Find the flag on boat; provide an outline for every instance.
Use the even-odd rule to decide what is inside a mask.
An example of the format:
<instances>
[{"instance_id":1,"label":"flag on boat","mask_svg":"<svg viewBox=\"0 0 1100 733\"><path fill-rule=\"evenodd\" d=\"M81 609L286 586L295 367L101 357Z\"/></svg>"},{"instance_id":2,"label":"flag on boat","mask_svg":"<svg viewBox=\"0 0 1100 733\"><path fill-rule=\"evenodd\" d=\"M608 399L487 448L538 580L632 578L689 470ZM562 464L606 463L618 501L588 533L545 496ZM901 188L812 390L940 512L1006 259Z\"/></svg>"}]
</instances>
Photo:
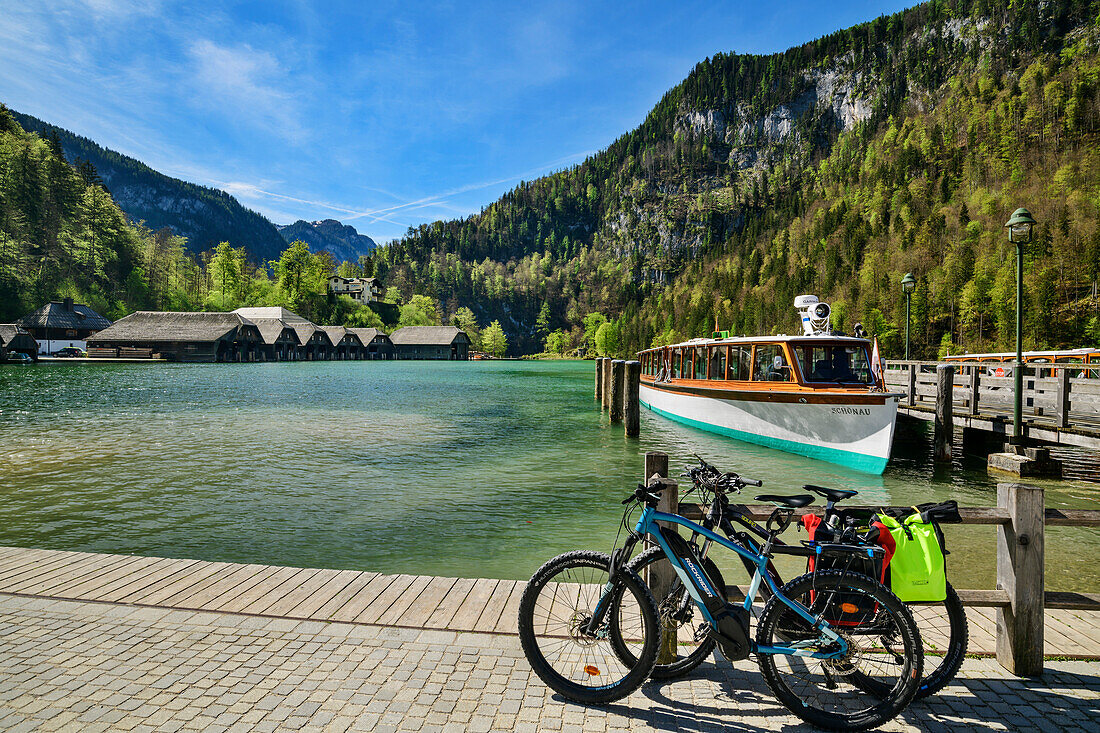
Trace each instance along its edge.
<instances>
[{"instance_id":1,"label":"flag on boat","mask_svg":"<svg viewBox=\"0 0 1100 733\"><path fill-rule=\"evenodd\" d=\"M885 365L880 354L879 346L876 335L873 342L872 360L871 368L874 375L881 384L884 384L884 375Z\"/></svg>"}]
</instances>

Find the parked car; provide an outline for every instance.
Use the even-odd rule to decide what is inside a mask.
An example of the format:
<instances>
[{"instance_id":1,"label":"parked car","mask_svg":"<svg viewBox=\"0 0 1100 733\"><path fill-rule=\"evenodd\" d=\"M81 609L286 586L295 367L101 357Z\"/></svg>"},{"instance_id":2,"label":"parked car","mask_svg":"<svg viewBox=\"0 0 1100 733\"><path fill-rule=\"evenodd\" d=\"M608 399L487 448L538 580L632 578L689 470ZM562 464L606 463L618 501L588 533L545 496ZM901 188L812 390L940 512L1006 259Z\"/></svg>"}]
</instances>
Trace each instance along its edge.
<instances>
[{"instance_id":1,"label":"parked car","mask_svg":"<svg viewBox=\"0 0 1100 733\"><path fill-rule=\"evenodd\" d=\"M64 347L54 354L55 357L61 357L65 358L72 357L86 357L86 352L76 347Z\"/></svg>"},{"instance_id":2,"label":"parked car","mask_svg":"<svg viewBox=\"0 0 1100 733\"><path fill-rule=\"evenodd\" d=\"M34 359L29 355L22 352L9 352L6 356L5 363L14 364L34 364Z\"/></svg>"}]
</instances>

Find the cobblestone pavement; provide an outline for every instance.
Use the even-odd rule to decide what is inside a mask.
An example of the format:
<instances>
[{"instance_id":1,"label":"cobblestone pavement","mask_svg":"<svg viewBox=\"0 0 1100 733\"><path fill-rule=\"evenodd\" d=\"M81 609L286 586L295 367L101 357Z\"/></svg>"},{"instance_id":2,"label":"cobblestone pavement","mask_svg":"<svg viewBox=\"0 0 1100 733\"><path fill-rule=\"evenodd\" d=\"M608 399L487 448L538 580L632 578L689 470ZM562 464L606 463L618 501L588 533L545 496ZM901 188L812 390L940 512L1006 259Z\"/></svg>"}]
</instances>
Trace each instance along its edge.
<instances>
[{"instance_id":1,"label":"cobblestone pavement","mask_svg":"<svg viewBox=\"0 0 1100 733\"><path fill-rule=\"evenodd\" d=\"M778 730L805 728L773 700L752 663L705 663L692 679L669 684L650 683L624 701L602 708L587 708L562 701L533 676L514 636L396 629L381 627L18 597L0 594L0 730L267 731L279 730L552 731L657 730L661 731ZM1042 680L1018 680L989 660L966 661L961 679L930 702L914 704L889 730L999 730L1034 729L1056 731L1100 730L1100 662L1049 662Z\"/></svg>"}]
</instances>

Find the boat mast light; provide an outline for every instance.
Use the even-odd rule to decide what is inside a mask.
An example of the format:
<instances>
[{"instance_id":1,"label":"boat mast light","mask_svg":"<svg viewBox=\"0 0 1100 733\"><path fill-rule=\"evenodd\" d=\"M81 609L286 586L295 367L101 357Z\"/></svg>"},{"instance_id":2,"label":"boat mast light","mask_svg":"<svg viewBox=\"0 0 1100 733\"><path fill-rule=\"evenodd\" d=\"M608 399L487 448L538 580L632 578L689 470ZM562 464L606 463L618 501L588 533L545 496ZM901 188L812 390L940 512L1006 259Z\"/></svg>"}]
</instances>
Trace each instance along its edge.
<instances>
[{"instance_id":1,"label":"boat mast light","mask_svg":"<svg viewBox=\"0 0 1100 733\"><path fill-rule=\"evenodd\" d=\"M831 333L831 307L826 303L821 301L814 295L799 295L794 302L795 308L799 311L804 335L808 336L827 335Z\"/></svg>"}]
</instances>

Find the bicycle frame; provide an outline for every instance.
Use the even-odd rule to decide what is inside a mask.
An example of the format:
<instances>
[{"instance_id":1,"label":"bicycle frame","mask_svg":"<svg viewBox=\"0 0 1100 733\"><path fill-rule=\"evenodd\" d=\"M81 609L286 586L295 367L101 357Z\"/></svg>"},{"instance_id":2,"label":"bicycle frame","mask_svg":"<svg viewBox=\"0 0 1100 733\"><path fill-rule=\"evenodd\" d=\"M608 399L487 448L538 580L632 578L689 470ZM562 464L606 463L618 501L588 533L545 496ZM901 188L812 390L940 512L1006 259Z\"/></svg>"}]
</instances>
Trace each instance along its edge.
<instances>
[{"instance_id":1,"label":"bicycle frame","mask_svg":"<svg viewBox=\"0 0 1100 733\"><path fill-rule=\"evenodd\" d=\"M834 659L844 657L848 651L848 642L833 630L826 621L814 615L802 604L783 595L779 587L765 570L770 557L762 553L754 553L702 526L681 516L660 512L649 506L645 506L635 528L635 537L649 535L657 542L697 606L712 628L718 628L717 622L705 606L699 586L709 593L715 593L704 576L690 571L682 559L673 552L658 523L665 522L682 526L734 552L754 565L756 569L743 605L750 610L762 583L766 583L775 598L790 608L820 633L821 637L839 645L838 651L823 653L800 647L806 642L797 642L789 646L762 646L749 639L751 652L761 654L773 654L824 659ZM609 582L594 612L592 623L594 627L603 618L610 603L613 582Z\"/></svg>"}]
</instances>

